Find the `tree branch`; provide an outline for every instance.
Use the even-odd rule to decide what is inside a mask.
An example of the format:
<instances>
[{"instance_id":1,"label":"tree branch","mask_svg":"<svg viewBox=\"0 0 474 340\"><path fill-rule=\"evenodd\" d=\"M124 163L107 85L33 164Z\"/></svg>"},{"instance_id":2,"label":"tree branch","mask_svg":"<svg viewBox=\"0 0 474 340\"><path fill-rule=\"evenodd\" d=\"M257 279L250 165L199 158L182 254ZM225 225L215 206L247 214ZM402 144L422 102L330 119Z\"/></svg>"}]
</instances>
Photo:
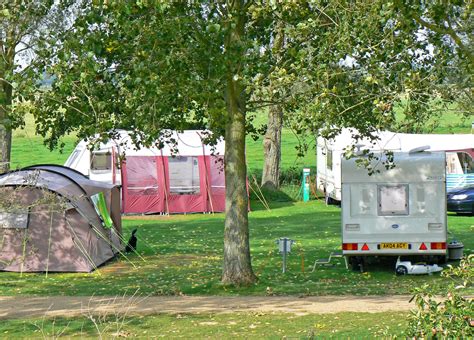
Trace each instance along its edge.
<instances>
[{"instance_id":1,"label":"tree branch","mask_svg":"<svg viewBox=\"0 0 474 340\"><path fill-rule=\"evenodd\" d=\"M414 13L410 13L411 18L421 25L437 33L450 36L458 47L471 59L473 58L472 52L463 43L461 38L457 35L455 31L451 26L447 27L437 25L429 22L423 19Z\"/></svg>"}]
</instances>

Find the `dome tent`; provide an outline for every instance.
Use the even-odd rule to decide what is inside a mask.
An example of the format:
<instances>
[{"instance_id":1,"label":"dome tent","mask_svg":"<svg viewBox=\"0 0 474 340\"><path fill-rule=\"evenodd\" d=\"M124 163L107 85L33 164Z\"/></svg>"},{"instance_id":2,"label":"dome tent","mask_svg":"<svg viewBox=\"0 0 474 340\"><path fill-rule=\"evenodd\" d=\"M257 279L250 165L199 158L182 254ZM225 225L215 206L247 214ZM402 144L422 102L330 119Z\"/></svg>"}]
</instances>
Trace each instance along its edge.
<instances>
[{"instance_id":1,"label":"dome tent","mask_svg":"<svg viewBox=\"0 0 474 340\"><path fill-rule=\"evenodd\" d=\"M0 241L0 270L24 272L90 272L116 255L123 248L120 241L121 229L119 189L115 186L90 180L81 174L71 169L56 165L39 165L0 175ZM95 195L103 196L108 215L113 222L111 228L105 227L104 219L90 197Z\"/></svg>"}]
</instances>

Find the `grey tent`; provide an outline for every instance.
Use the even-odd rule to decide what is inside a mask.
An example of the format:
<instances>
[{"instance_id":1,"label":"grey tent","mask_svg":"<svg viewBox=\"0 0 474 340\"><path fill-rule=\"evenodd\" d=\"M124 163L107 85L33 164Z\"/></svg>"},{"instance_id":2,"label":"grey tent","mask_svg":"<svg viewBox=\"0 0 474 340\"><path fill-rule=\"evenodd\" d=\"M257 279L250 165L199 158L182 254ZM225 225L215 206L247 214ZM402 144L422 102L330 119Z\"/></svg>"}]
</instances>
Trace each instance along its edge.
<instances>
[{"instance_id":1,"label":"grey tent","mask_svg":"<svg viewBox=\"0 0 474 340\"><path fill-rule=\"evenodd\" d=\"M72 169L57 165L39 165L0 175L0 270L7 271L30 272L90 272L116 255L123 248L120 239L121 231L120 198L119 188L113 185L92 181L80 173ZM102 212L93 198L102 196L107 212ZM108 217L110 222L108 225L103 217Z\"/></svg>"}]
</instances>

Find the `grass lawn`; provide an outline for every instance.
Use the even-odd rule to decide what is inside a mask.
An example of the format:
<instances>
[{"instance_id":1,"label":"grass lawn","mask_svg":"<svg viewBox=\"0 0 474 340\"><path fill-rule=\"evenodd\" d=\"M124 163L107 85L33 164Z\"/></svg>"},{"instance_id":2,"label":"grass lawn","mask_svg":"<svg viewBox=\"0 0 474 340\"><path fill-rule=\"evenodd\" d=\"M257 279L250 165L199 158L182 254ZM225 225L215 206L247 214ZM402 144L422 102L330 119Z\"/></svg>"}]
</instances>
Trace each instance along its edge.
<instances>
[{"instance_id":1,"label":"grass lawn","mask_svg":"<svg viewBox=\"0 0 474 340\"><path fill-rule=\"evenodd\" d=\"M416 276L396 277L394 271L394 263L370 266L368 273L363 274L344 269L343 261L336 261L335 267L319 268L312 274L310 268L314 259L327 257L330 252L340 247L340 210L336 207L327 207L320 201L306 202L271 202L273 210L267 211L257 204L253 204L254 211L250 213L250 234L253 267L259 278L259 283L247 288L224 287L220 283L223 246L223 214L209 215L178 215L167 217L140 217L124 219L124 234L128 236L132 228L138 227L138 250L145 260L134 254L128 259L120 258L89 274L38 274L1 273L0 295L115 295L132 294L138 290L140 294L161 295L177 294L200 295L264 295L268 294L283 295L343 295L347 294L362 295L408 294L411 288L427 282L431 284L434 292L441 292L449 282L437 274L430 276ZM450 232L465 244L465 254L473 251L474 247L473 218L468 216L449 216ZM281 274L281 257L277 251L275 241L280 237L290 237L298 242L288 260L288 273Z\"/></svg>"},{"instance_id":2,"label":"grass lawn","mask_svg":"<svg viewBox=\"0 0 474 340\"><path fill-rule=\"evenodd\" d=\"M64 164L64 163L75 147L76 139L74 136L66 136L63 141L65 145L62 151L57 150L50 152L48 148L43 143L42 137L35 135L33 116L26 116L26 125L24 129L18 129L13 132L11 167L12 169L16 169L35 164Z\"/></svg>"},{"instance_id":3,"label":"grass lawn","mask_svg":"<svg viewBox=\"0 0 474 340\"><path fill-rule=\"evenodd\" d=\"M65 318L18 320L2 320L0 327L0 336L10 338L55 338L59 336L70 337L105 337L172 338L219 338L272 339L292 338L301 339L324 338L335 338L358 339L394 336L403 336L403 331L406 327L406 314L400 313L347 313L299 316L290 314L234 313L230 314L191 314L140 316L129 316L117 318L113 315L106 317L95 317L95 323L87 317L69 319Z\"/></svg>"},{"instance_id":4,"label":"grass lawn","mask_svg":"<svg viewBox=\"0 0 474 340\"><path fill-rule=\"evenodd\" d=\"M309 270L315 258L324 258L340 247L340 208L326 206L320 201L304 202L271 202L272 211L267 211L254 200L250 217L250 233L253 267L260 281L252 287L242 288L223 287L219 282L222 260L223 214L140 218L124 218L124 236L128 236L132 228L138 227L139 251L143 259L136 255L118 259L91 274L50 274L47 278L42 274L1 273L0 294L5 295L27 294L50 295L103 295L130 294L139 289L140 293L156 295L167 294L256 294L260 295L271 294L323 295L330 294L407 294L412 287L427 282L433 284L434 291L440 291L448 283L438 275L395 277L392 263L371 267L368 273L362 274L345 270L342 260L333 267L317 269L313 274ZM29 116L26 129L14 132L12 164L19 166L41 163L63 163L74 146L75 137L71 136L65 139L66 146L63 154L49 152L41 143L41 138L34 135L33 122ZM304 159L298 159L294 150L299 140L286 128L283 133L282 165L285 171L293 167L315 166L315 157L312 149ZM465 253L474 250L473 217L449 216L449 227L454 236L465 244ZM276 249L275 240L281 237L290 237L298 242L288 261L288 271L285 275L281 273L281 258ZM249 138L247 149L249 172L254 175L263 167L261 140L254 141ZM299 187L286 185L284 189L292 197L297 195ZM256 118L257 125L265 123L265 114L259 114ZM450 116L453 124L459 126L461 122ZM442 128L449 128L446 121Z\"/></svg>"}]
</instances>

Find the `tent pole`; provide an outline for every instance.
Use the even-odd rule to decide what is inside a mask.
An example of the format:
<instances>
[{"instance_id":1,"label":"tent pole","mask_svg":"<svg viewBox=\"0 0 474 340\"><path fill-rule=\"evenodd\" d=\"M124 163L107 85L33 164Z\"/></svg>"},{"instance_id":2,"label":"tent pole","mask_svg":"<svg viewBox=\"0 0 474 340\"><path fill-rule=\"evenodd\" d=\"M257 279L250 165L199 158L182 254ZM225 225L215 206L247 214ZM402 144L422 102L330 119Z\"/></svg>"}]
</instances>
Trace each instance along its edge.
<instances>
[{"instance_id":1,"label":"tent pole","mask_svg":"<svg viewBox=\"0 0 474 340\"><path fill-rule=\"evenodd\" d=\"M112 184L116 185L116 157L115 150L114 146L111 147L112 151L111 163L112 171Z\"/></svg>"},{"instance_id":2,"label":"tent pole","mask_svg":"<svg viewBox=\"0 0 474 340\"><path fill-rule=\"evenodd\" d=\"M169 215L169 205L167 187L167 180L165 168L163 152L161 148L160 152L161 154L161 160L163 169L164 187L165 198L166 210L167 215Z\"/></svg>"},{"instance_id":3,"label":"tent pole","mask_svg":"<svg viewBox=\"0 0 474 340\"><path fill-rule=\"evenodd\" d=\"M203 153L204 164L205 172L206 190L207 194L206 196L208 197L212 214L214 214L214 211L210 187L208 175L207 165L206 164L206 160L205 147L203 143L202 142L202 138L200 134L198 133L197 133L199 136L201 140L201 142Z\"/></svg>"},{"instance_id":4,"label":"tent pole","mask_svg":"<svg viewBox=\"0 0 474 340\"><path fill-rule=\"evenodd\" d=\"M47 259L46 266L46 272L45 274L46 278L48 277L49 267L50 254L52 230L53 220L53 212L51 208L50 209L50 214L51 214L49 230L48 247Z\"/></svg>"}]
</instances>

